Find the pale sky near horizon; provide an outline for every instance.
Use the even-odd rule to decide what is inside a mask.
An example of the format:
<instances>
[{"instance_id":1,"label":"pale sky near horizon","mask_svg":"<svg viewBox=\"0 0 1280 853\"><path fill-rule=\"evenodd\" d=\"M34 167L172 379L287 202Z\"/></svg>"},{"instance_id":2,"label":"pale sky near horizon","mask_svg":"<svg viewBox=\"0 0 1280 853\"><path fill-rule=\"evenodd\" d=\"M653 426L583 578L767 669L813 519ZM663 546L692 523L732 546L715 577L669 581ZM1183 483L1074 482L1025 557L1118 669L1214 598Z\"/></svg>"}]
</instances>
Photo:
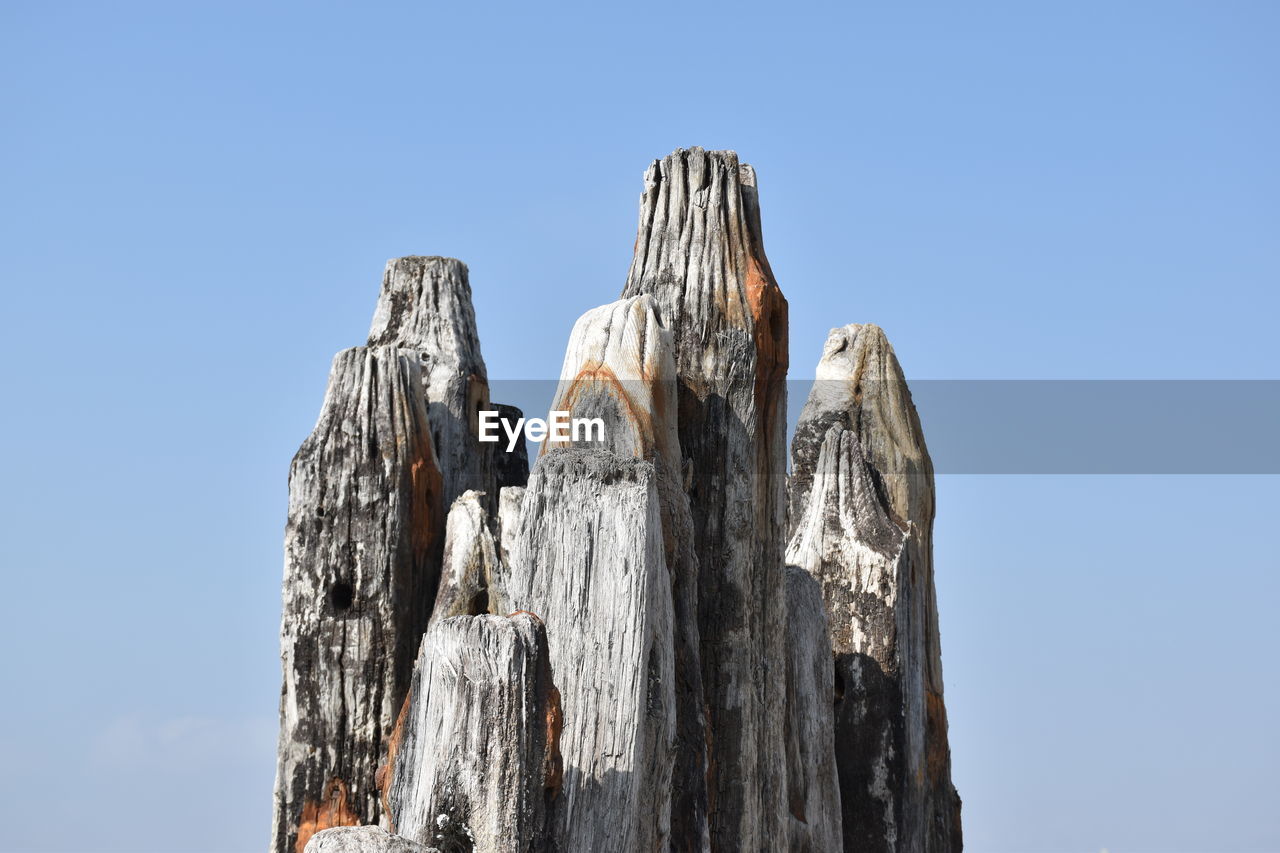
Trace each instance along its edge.
<instances>
[{"instance_id":1,"label":"pale sky near horizon","mask_svg":"<svg viewBox=\"0 0 1280 853\"><path fill-rule=\"evenodd\" d=\"M260 851L268 845L279 680L279 589L288 461L316 419L332 354L364 342L385 260L403 254L450 254L469 263L485 360L494 379L555 378L574 319L619 294L629 262L643 169L677 146L732 148L758 169L768 258L790 303L792 378L810 376L829 327L857 321L882 325L912 379L1280 379L1276 324L1280 275L1280 4L1264 0L968 3L546 5L542 4L0 3L0 284L0 343L9 391L1 425L0 562L8 605L0 661L0 851ZM1276 476L945 476L939 476L936 567L954 778L963 799L966 848L978 853L1280 853L1280 693ZM1185 452L1210 456L1236 439L1230 411Z\"/></svg>"}]
</instances>

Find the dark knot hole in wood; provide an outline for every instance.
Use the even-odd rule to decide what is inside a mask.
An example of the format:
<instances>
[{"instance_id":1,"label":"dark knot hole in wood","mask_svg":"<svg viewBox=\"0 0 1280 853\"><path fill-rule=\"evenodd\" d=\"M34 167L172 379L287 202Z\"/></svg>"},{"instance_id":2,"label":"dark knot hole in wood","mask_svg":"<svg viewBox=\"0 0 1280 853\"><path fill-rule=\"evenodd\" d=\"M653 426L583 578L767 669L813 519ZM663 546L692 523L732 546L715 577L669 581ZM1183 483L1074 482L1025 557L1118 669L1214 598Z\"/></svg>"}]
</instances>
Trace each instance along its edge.
<instances>
[{"instance_id":1,"label":"dark knot hole in wood","mask_svg":"<svg viewBox=\"0 0 1280 853\"><path fill-rule=\"evenodd\" d=\"M331 587L329 593L329 603L335 612L344 612L351 609L354 603L354 588L348 581L337 581Z\"/></svg>"}]
</instances>

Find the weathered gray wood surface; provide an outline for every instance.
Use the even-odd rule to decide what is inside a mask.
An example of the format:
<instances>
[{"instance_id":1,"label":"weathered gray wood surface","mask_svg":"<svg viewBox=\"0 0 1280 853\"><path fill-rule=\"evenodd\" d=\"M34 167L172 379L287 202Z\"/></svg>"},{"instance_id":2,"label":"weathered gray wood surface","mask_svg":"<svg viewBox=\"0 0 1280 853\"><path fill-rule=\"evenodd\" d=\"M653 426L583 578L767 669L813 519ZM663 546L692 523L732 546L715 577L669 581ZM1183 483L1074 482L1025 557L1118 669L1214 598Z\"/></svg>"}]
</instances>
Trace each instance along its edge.
<instances>
[{"instance_id":1,"label":"weathered gray wood surface","mask_svg":"<svg viewBox=\"0 0 1280 853\"><path fill-rule=\"evenodd\" d=\"M321 831L312 837L305 847L305 853L442 853L442 851L421 845L399 836L390 834L377 826L358 826L333 828Z\"/></svg>"},{"instance_id":2,"label":"weathered gray wood surface","mask_svg":"<svg viewBox=\"0 0 1280 853\"><path fill-rule=\"evenodd\" d=\"M282 642L285 677L272 853L372 853L406 853L428 843L442 852L740 851L954 853L960 849L959 799L951 785L932 561L933 471L901 368L878 327L855 325L832 331L794 439L790 486L784 474L788 308L764 255L754 172L732 153L689 149L655 162L646 174L635 253L622 300L584 313L572 332L553 409L605 421L604 440L590 445L549 442L530 475L526 450L477 440L477 411L489 408L514 421L520 410L490 403L465 265L452 259L414 256L389 261L367 346L338 355L320 421L291 469Z\"/></svg>"},{"instance_id":3,"label":"weathered gray wood surface","mask_svg":"<svg viewBox=\"0 0 1280 853\"><path fill-rule=\"evenodd\" d=\"M731 152L707 152L697 148L676 152L653 164L646 174L635 253L623 296L651 295L674 340L676 369L680 381L678 426L682 457L686 460L699 575L698 598L701 661L708 714L711 847L717 851L759 850L779 843L786 833L786 779L783 731L785 665L782 643L784 632L783 556L785 517L785 377L787 365L787 306L764 255L754 171Z\"/></svg>"},{"instance_id":4,"label":"weathered gray wood surface","mask_svg":"<svg viewBox=\"0 0 1280 853\"><path fill-rule=\"evenodd\" d=\"M960 801L951 782L932 560L933 473L920 425L897 359L879 327L853 325L833 330L826 343L814 386L798 423L792 446L791 515L792 533L787 558L820 580L830 616L832 647L836 655L836 744L846 850L955 852L961 849Z\"/></svg>"},{"instance_id":5,"label":"weathered gray wood surface","mask_svg":"<svg viewBox=\"0 0 1280 853\"><path fill-rule=\"evenodd\" d=\"M434 444L444 480L444 499L446 508L463 492L472 489L496 494L491 482L495 444L477 441L477 411L490 408L488 381L477 332L467 268L460 260L440 257L407 256L388 261L368 340L369 345L394 345L419 354Z\"/></svg>"},{"instance_id":6,"label":"weathered gray wood surface","mask_svg":"<svg viewBox=\"0 0 1280 853\"><path fill-rule=\"evenodd\" d=\"M508 486L500 490L497 513L497 535L500 576L504 576L511 564L511 557L515 547L515 539L518 529L526 488L521 486ZM510 610L506 605L506 601L501 599L493 611ZM499 581L497 595L501 597L501 581Z\"/></svg>"},{"instance_id":7,"label":"weathered gray wood surface","mask_svg":"<svg viewBox=\"0 0 1280 853\"><path fill-rule=\"evenodd\" d=\"M834 667L821 584L805 570L789 565L786 569L787 630L786 643L788 657L786 714L787 778L790 817L787 849L793 853L825 853L842 849L840 796L835 757L833 703Z\"/></svg>"},{"instance_id":8,"label":"weathered gray wood surface","mask_svg":"<svg viewBox=\"0 0 1280 853\"><path fill-rule=\"evenodd\" d=\"M669 836L675 714L673 684L671 590L665 561L657 480L653 464L603 451L563 449L543 453L530 476L505 588L513 607L535 613L545 621L553 675L561 696L563 727L560 744L565 776L553 813L554 842L561 853L608 851L653 851L665 849Z\"/></svg>"},{"instance_id":9,"label":"weathered gray wood surface","mask_svg":"<svg viewBox=\"0 0 1280 853\"><path fill-rule=\"evenodd\" d=\"M357 347L335 357L319 421L292 461L286 534L282 633L283 685L272 848L275 853L300 852L312 833L331 826L376 823L382 815L374 778L410 678L416 648L425 626L439 573L438 540L443 534L441 478L432 448L418 362L412 355L389 347Z\"/></svg>"},{"instance_id":10,"label":"weathered gray wood surface","mask_svg":"<svg viewBox=\"0 0 1280 853\"><path fill-rule=\"evenodd\" d=\"M534 853L545 849L548 809L561 779L556 745L559 726L556 694L549 666L546 632L539 619L525 612L510 616L458 616L436 623L425 635L415 668L407 710L391 755L387 791L389 817L393 830L410 840L439 847L444 852L476 850L480 853Z\"/></svg>"},{"instance_id":11,"label":"weathered gray wood surface","mask_svg":"<svg viewBox=\"0 0 1280 853\"><path fill-rule=\"evenodd\" d=\"M590 446L654 463L661 510L664 555L671 576L677 726L672 789L672 850L697 852L708 848L706 766L707 741L697 619L697 561L693 547L692 517L684 487L677 423L677 383L672 335L658 322L652 297L643 294L589 311L578 320L571 334L552 410L567 411L574 417L603 419L603 441ZM543 450L573 444L548 440Z\"/></svg>"},{"instance_id":12,"label":"weathered gray wood surface","mask_svg":"<svg viewBox=\"0 0 1280 853\"><path fill-rule=\"evenodd\" d=\"M499 571L497 547L488 510L489 502L484 493L470 490L459 496L450 509L447 517L441 577L431 616L431 623L454 616L490 613L490 591L495 585L495 578Z\"/></svg>"}]
</instances>

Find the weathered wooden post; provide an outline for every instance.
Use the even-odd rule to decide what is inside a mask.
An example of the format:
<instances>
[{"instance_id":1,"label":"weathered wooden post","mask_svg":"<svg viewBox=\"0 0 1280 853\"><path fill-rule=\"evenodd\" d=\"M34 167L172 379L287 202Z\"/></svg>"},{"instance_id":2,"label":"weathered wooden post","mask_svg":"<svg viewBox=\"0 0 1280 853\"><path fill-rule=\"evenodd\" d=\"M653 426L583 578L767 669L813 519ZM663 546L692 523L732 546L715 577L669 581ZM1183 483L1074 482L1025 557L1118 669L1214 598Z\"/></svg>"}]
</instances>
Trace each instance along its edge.
<instances>
[{"instance_id":1,"label":"weathered wooden post","mask_svg":"<svg viewBox=\"0 0 1280 853\"><path fill-rule=\"evenodd\" d=\"M406 839L446 850L527 853L546 850L548 810L559 784L558 697L552 681L546 635L542 622L529 613L515 613L510 618L490 615L451 617L434 624L423 639L405 715L392 750L386 786L390 824Z\"/></svg>"},{"instance_id":2,"label":"weathered wooden post","mask_svg":"<svg viewBox=\"0 0 1280 853\"><path fill-rule=\"evenodd\" d=\"M432 447L418 358L392 347L356 347L336 356L319 422L296 455L291 468L289 513L286 531L282 650L284 678L272 848L275 853L299 853L312 833L331 826L376 823L382 814L374 776L384 757L387 739L408 686L417 645L426 625L439 573L437 537L442 536L442 482Z\"/></svg>"},{"instance_id":3,"label":"weathered wooden post","mask_svg":"<svg viewBox=\"0 0 1280 853\"><path fill-rule=\"evenodd\" d=\"M672 788L672 850L699 851L708 849L707 735L697 616L698 577L691 512L685 489L677 426L677 383L672 335L657 319L654 298L643 294L589 311L578 320L571 334L552 411L567 412L571 417L598 418L604 423L598 440L591 442L585 434L579 443L650 461L654 465L660 504L664 553L671 580L676 718L676 733ZM575 442L548 441L543 447L575 446Z\"/></svg>"},{"instance_id":4,"label":"weathered wooden post","mask_svg":"<svg viewBox=\"0 0 1280 853\"><path fill-rule=\"evenodd\" d=\"M645 175L636 248L623 296L651 295L661 322L672 332L679 385L678 428L681 452L686 465L698 568L698 632L710 737L708 771L711 849L717 851L761 850L777 844L786 835L786 781L783 724L785 687L783 554L785 519L785 378L787 366L787 305L764 255L754 171L730 151L680 150L653 164Z\"/></svg>"},{"instance_id":5,"label":"weathered wooden post","mask_svg":"<svg viewBox=\"0 0 1280 853\"><path fill-rule=\"evenodd\" d=\"M388 261L368 340L369 345L393 345L418 354L435 448L444 480L444 504L447 508L467 489L496 494L492 484L493 445L477 441L477 411L490 408L487 372L481 353L466 265L454 258L410 256Z\"/></svg>"},{"instance_id":6,"label":"weathered wooden post","mask_svg":"<svg viewBox=\"0 0 1280 853\"><path fill-rule=\"evenodd\" d=\"M510 608L535 613L545 622L553 678L560 693L563 724L559 747L565 775L552 814L553 844L562 853L666 849L670 833L671 782L675 721L670 580L664 554L657 482L653 464L600 450L562 449L544 453L531 472L504 591Z\"/></svg>"},{"instance_id":7,"label":"weathered wooden post","mask_svg":"<svg viewBox=\"0 0 1280 853\"><path fill-rule=\"evenodd\" d=\"M960 799L951 783L931 545L934 510L933 471L918 418L899 364L881 329L872 325L851 325L831 331L792 444L791 527L788 561L802 567L820 581L829 615L832 649L836 656L836 754L840 780L845 850L950 853L961 850Z\"/></svg>"},{"instance_id":8,"label":"weathered wooden post","mask_svg":"<svg viewBox=\"0 0 1280 853\"><path fill-rule=\"evenodd\" d=\"M794 853L823 853L842 849L841 805L835 756L834 699L834 672L827 619L820 583L805 570L795 566L787 566L786 572L787 630L787 701L785 718L789 828L786 849Z\"/></svg>"}]
</instances>

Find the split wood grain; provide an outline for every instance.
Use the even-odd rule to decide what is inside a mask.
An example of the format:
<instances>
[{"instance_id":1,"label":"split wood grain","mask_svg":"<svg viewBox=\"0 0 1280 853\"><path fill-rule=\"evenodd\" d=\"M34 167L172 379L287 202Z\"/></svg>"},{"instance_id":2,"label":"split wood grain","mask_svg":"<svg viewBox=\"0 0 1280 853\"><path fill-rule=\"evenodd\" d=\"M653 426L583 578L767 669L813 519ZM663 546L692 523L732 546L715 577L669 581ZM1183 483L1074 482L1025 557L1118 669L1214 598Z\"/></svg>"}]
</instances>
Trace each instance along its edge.
<instances>
[{"instance_id":1,"label":"split wood grain","mask_svg":"<svg viewBox=\"0 0 1280 853\"><path fill-rule=\"evenodd\" d=\"M793 528L787 558L820 581L829 613L832 648L836 656L836 742L845 850L950 853L961 850L960 799L951 782L932 556L934 501L933 471L918 418L897 359L882 331L873 325L853 325L831 330L792 443L791 520Z\"/></svg>"},{"instance_id":2,"label":"split wood grain","mask_svg":"<svg viewBox=\"0 0 1280 853\"><path fill-rule=\"evenodd\" d=\"M564 770L563 784L552 811L553 841L560 853L594 853L598 851L654 851L666 849L670 835L671 789L675 719L670 582L664 556L657 479L652 463L599 450L559 449L542 454L530 475L505 588L514 608L537 614L546 624L553 676L560 693L563 722L560 746Z\"/></svg>"},{"instance_id":3,"label":"split wood grain","mask_svg":"<svg viewBox=\"0 0 1280 853\"><path fill-rule=\"evenodd\" d=\"M786 776L783 726L785 685L783 560L785 519L785 378L787 366L787 306L763 250L755 172L730 151L676 150L646 172L635 251L623 297L652 295L660 321L672 332L679 389L679 440L687 476L698 566L698 624L709 737L708 775L711 849L725 853L766 848L779 842L786 832Z\"/></svg>"},{"instance_id":4,"label":"split wood grain","mask_svg":"<svg viewBox=\"0 0 1280 853\"><path fill-rule=\"evenodd\" d=\"M368 339L369 345L392 345L415 352L419 357L435 449L444 480L444 499L446 508L467 489L497 495L491 481L495 444L478 442L478 410L491 408L486 367L481 352L466 265L456 259L432 256L408 256L388 261Z\"/></svg>"},{"instance_id":5,"label":"split wood grain","mask_svg":"<svg viewBox=\"0 0 1280 853\"><path fill-rule=\"evenodd\" d=\"M552 411L568 412L573 418L599 418L604 424L601 441L590 446L649 461L654 465L660 504L664 554L671 578L676 716L676 747L672 786L672 851L699 851L708 850L707 738L698 628L698 576L691 509L684 488L677 419L677 383L672 335L658 320L654 298L644 294L594 309L580 317L571 334ZM571 442L547 441L543 449L575 445Z\"/></svg>"},{"instance_id":6,"label":"split wood grain","mask_svg":"<svg viewBox=\"0 0 1280 853\"><path fill-rule=\"evenodd\" d=\"M374 779L391 729L408 688L416 647L425 628L440 571L437 540L443 536L442 481L433 450L418 359L393 347L356 347L335 357L320 418L312 434L304 441L291 466L283 590L281 718L272 847L274 853L300 853L312 833L333 826L377 823L382 813Z\"/></svg>"},{"instance_id":7,"label":"split wood grain","mask_svg":"<svg viewBox=\"0 0 1280 853\"><path fill-rule=\"evenodd\" d=\"M551 675L545 628L539 619L525 612L506 617L490 615L450 617L433 625L422 640L404 719L389 759L387 794L391 827L400 835L419 844L477 853L539 853L546 848L548 811L559 784L560 768L556 742L559 734L558 702Z\"/></svg>"}]
</instances>

